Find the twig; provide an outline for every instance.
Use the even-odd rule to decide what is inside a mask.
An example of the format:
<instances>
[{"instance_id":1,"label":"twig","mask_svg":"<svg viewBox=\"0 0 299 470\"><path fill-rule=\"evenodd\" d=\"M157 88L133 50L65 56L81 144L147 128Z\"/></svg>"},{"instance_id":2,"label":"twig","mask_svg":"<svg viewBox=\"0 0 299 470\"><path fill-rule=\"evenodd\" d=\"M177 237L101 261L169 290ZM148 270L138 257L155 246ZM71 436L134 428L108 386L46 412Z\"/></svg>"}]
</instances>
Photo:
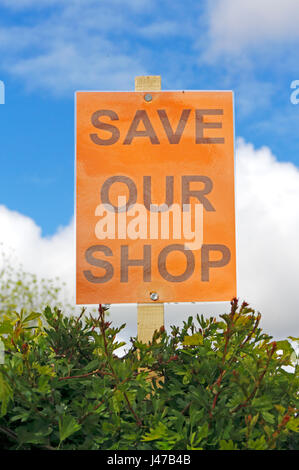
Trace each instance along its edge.
<instances>
[{"instance_id":1,"label":"twig","mask_svg":"<svg viewBox=\"0 0 299 470\"><path fill-rule=\"evenodd\" d=\"M113 367L109 360L109 356L108 345L106 335L106 330L110 325L110 323L106 323L105 320L105 314L101 304L99 305L100 323L100 330L103 337L105 353L106 354L107 362L111 370L114 380L115 378L116 384L115 388L119 387L124 381L120 384L119 379L115 372ZM131 404L125 391L122 391L128 407L134 418L138 426L141 427L143 424L141 420L136 413L133 408Z\"/></svg>"},{"instance_id":2,"label":"twig","mask_svg":"<svg viewBox=\"0 0 299 470\"><path fill-rule=\"evenodd\" d=\"M190 401L185 407L182 411L181 414L184 415L189 409L193 401Z\"/></svg>"},{"instance_id":3,"label":"twig","mask_svg":"<svg viewBox=\"0 0 299 470\"><path fill-rule=\"evenodd\" d=\"M2 426L0 426L0 432L1 432L6 435L10 438L14 440L14 441L18 441L17 434L12 431L11 430L6 428ZM56 450L55 448L49 445L40 445L39 447L46 450Z\"/></svg>"},{"instance_id":4,"label":"twig","mask_svg":"<svg viewBox=\"0 0 299 470\"><path fill-rule=\"evenodd\" d=\"M13 439L14 440L18 439L17 438L17 435L12 431L2 426L0 426L0 432L4 433L5 434L9 437Z\"/></svg>"},{"instance_id":5,"label":"twig","mask_svg":"<svg viewBox=\"0 0 299 470\"><path fill-rule=\"evenodd\" d=\"M248 403L252 400L256 393L266 373L269 366L270 361L277 347L276 342L273 342L272 348L269 354L269 356L266 364L261 374L258 379L252 392L243 403L240 404L231 411L231 413L234 413L247 406Z\"/></svg>"},{"instance_id":6,"label":"twig","mask_svg":"<svg viewBox=\"0 0 299 470\"><path fill-rule=\"evenodd\" d=\"M112 374L108 372L104 372L99 369L96 370L89 373L84 374L75 376L68 376L62 377L58 379L60 381L72 379L77 379L84 378L97 374L104 376L105 375L109 375L111 376Z\"/></svg>"},{"instance_id":7,"label":"twig","mask_svg":"<svg viewBox=\"0 0 299 470\"><path fill-rule=\"evenodd\" d=\"M268 447L272 448L275 442L278 438L283 429L289 421L291 418L287 411L277 429L269 439L268 443Z\"/></svg>"},{"instance_id":8,"label":"twig","mask_svg":"<svg viewBox=\"0 0 299 470\"><path fill-rule=\"evenodd\" d=\"M240 345L240 349L242 349L245 345L252 337L256 330L260 322L261 318L261 314L259 312L254 326L252 330L247 337L244 342Z\"/></svg>"}]
</instances>

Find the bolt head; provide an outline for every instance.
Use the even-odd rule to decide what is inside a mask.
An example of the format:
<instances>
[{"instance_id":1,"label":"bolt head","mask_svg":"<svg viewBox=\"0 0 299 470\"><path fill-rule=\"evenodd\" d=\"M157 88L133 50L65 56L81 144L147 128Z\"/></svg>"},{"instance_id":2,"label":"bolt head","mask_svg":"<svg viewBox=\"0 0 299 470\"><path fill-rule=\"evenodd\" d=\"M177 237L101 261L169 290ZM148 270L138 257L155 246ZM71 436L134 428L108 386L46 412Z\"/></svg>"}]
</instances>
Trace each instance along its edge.
<instances>
[{"instance_id":1,"label":"bolt head","mask_svg":"<svg viewBox=\"0 0 299 470\"><path fill-rule=\"evenodd\" d=\"M153 291L150 295L151 300L156 301L160 298L159 297L158 293L154 292Z\"/></svg>"},{"instance_id":2,"label":"bolt head","mask_svg":"<svg viewBox=\"0 0 299 470\"><path fill-rule=\"evenodd\" d=\"M148 95L147 93L144 97L144 100L148 102L152 101L152 95L148 93Z\"/></svg>"}]
</instances>

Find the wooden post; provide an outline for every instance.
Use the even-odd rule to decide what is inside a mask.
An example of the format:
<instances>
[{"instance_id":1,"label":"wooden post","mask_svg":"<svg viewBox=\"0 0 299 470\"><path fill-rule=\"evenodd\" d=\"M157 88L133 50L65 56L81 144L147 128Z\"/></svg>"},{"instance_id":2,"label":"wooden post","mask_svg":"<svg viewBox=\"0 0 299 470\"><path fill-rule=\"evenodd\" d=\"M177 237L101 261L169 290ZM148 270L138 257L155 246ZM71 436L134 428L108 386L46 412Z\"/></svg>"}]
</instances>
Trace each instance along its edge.
<instances>
[{"instance_id":1,"label":"wooden post","mask_svg":"<svg viewBox=\"0 0 299 470\"><path fill-rule=\"evenodd\" d=\"M137 306L137 330L138 340L144 343L147 343L151 341L155 330L159 330L164 324L164 303L153 303L145 304L139 303ZM139 76L135 78L135 91L149 92L154 91L161 91L161 76Z\"/></svg>"}]
</instances>

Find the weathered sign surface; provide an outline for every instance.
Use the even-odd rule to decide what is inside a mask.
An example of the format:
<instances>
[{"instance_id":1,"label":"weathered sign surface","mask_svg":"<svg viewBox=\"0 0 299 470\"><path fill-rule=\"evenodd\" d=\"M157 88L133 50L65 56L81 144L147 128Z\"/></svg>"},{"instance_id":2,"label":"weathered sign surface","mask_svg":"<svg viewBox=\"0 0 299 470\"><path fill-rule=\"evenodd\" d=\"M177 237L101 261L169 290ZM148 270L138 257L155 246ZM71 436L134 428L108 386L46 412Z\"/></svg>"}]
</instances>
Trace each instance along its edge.
<instances>
[{"instance_id":1,"label":"weathered sign surface","mask_svg":"<svg viewBox=\"0 0 299 470\"><path fill-rule=\"evenodd\" d=\"M232 299L236 292L234 178L234 141L233 92L214 92L188 91L162 92L76 92L76 300L78 304L154 302L153 292L160 302L221 301Z\"/></svg>"}]
</instances>

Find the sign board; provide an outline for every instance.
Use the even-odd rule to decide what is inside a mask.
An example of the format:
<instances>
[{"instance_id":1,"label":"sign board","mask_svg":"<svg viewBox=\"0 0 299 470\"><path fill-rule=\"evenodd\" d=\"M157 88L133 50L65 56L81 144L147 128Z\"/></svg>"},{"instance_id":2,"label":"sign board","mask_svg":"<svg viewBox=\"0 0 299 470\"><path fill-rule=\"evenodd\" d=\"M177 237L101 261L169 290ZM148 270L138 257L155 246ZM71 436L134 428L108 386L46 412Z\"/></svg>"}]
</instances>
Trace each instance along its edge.
<instances>
[{"instance_id":1,"label":"sign board","mask_svg":"<svg viewBox=\"0 0 299 470\"><path fill-rule=\"evenodd\" d=\"M76 304L171 302L212 301L227 301L236 295L235 217L234 198L234 128L232 92L161 91L157 92L77 92L76 98Z\"/></svg>"}]
</instances>

